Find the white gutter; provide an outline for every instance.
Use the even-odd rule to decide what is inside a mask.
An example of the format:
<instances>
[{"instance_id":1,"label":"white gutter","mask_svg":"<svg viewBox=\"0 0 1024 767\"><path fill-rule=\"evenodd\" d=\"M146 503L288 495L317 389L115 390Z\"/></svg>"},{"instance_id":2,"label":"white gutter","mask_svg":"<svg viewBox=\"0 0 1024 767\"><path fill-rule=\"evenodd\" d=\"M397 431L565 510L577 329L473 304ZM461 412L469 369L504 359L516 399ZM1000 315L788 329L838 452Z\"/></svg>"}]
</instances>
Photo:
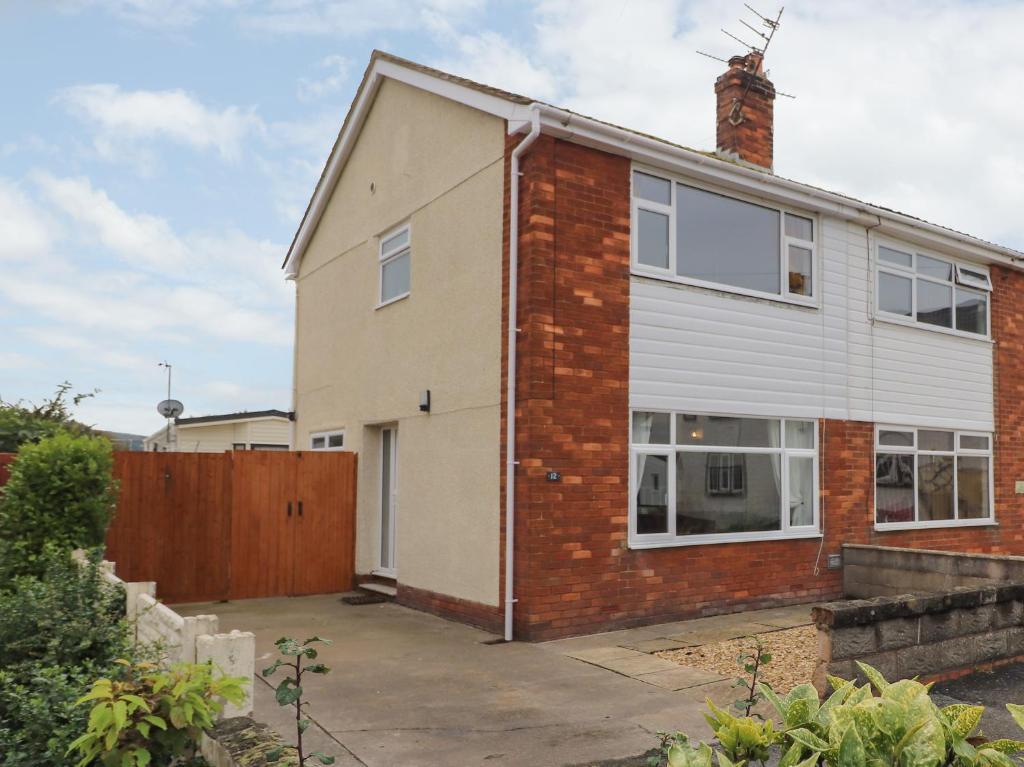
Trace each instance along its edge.
<instances>
[{"instance_id":1,"label":"white gutter","mask_svg":"<svg viewBox=\"0 0 1024 767\"><path fill-rule=\"evenodd\" d=\"M887 228L891 234L908 233L937 246L955 247L966 255L982 260L1005 264L1020 269L1024 264L1024 253L889 210L864 203L833 193L817 189L767 173L724 161L584 117L544 104L539 104L543 128L554 136L608 151L668 169L677 169L706 180L749 193L763 194L864 225L877 227L881 218L883 231Z\"/></svg>"},{"instance_id":2,"label":"white gutter","mask_svg":"<svg viewBox=\"0 0 1024 767\"><path fill-rule=\"evenodd\" d=\"M518 329L517 325L519 208L520 158L541 133L540 106L535 103L531 105L531 119L529 132L511 153L510 175L509 248L508 313L506 419L505 530L505 602L504 641L513 641L514 588L514 553L516 457L515 450L516 420L516 350Z\"/></svg>"}]
</instances>

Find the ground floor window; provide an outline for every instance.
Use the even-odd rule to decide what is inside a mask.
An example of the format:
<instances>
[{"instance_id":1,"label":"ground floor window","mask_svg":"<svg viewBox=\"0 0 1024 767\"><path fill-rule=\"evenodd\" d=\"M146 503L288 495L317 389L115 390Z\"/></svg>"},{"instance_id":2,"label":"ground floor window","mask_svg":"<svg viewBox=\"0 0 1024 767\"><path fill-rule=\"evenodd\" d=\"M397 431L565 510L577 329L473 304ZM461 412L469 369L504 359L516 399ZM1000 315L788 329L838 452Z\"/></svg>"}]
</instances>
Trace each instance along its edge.
<instances>
[{"instance_id":1,"label":"ground floor window","mask_svg":"<svg viewBox=\"0 0 1024 767\"><path fill-rule=\"evenodd\" d=\"M310 439L310 449L315 450L341 450L345 448L345 434L344 430L339 430L335 431L312 433Z\"/></svg>"},{"instance_id":2,"label":"ground floor window","mask_svg":"<svg viewBox=\"0 0 1024 767\"><path fill-rule=\"evenodd\" d=\"M632 413L630 539L635 546L671 545L818 534L818 422L809 420L637 411Z\"/></svg>"},{"instance_id":3,"label":"ground floor window","mask_svg":"<svg viewBox=\"0 0 1024 767\"><path fill-rule=\"evenodd\" d=\"M991 523L993 516L992 442L990 434L896 426L878 426L876 430L875 457L875 494L876 524L879 528L917 526L923 527Z\"/></svg>"}]
</instances>

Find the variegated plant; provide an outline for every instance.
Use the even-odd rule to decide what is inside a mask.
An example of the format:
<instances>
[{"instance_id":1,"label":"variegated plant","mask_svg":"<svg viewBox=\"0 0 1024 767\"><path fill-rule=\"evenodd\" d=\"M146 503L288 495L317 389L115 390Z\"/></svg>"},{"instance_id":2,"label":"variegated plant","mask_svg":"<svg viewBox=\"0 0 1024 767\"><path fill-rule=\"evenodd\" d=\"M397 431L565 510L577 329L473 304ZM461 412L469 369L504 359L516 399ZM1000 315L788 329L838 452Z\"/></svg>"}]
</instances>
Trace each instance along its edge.
<instances>
[{"instance_id":1,"label":"variegated plant","mask_svg":"<svg viewBox=\"0 0 1024 767\"><path fill-rule=\"evenodd\" d=\"M1024 740L987 740L975 734L985 707L960 704L940 708L930 699L930 686L911 679L888 683L877 670L866 664L858 664L869 683L858 687L854 682L830 676L832 694L822 703L812 685L800 685L781 697L767 684L759 685L760 691L777 711L779 726L749 717L735 717L707 702L712 714L705 715L715 734L715 748L702 743L693 746L685 736L674 737L665 754L669 767L734 767L765 762L772 750L781 753L779 767L1004 767L1023 765L1018 755L1024 752ZM1024 729L1024 707L1009 703L1006 707L1018 725Z\"/></svg>"}]
</instances>

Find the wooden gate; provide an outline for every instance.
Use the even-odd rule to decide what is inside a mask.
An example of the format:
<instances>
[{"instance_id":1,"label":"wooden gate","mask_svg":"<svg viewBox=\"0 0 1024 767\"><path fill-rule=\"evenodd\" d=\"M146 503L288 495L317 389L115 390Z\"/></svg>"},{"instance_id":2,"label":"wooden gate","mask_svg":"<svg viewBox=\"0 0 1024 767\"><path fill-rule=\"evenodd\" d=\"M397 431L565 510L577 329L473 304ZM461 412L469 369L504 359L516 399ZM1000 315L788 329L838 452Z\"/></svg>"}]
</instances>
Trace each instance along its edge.
<instances>
[{"instance_id":1,"label":"wooden gate","mask_svg":"<svg viewBox=\"0 0 1024 767\"><path fill-rule=\"evenodd\" d=\"M118 574L126 580L156 580L159 598L167 602L199 601L338 592L352 588L354 561L356 454L344 452L269 452L256 451L213 454L165 453L117 453L114 474L121 482L118 511L107 537L107 558L117 562Z\"/></svg>"}]
</instances>

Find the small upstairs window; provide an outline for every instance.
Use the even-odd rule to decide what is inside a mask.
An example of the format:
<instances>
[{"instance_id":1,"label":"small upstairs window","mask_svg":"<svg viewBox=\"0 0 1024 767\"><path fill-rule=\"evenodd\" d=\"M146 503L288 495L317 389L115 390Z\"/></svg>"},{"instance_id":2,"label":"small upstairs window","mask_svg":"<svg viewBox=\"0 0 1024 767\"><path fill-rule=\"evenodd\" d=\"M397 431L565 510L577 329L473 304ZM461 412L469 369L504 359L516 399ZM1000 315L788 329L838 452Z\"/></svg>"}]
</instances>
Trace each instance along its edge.
<instances>
[{"instance_id":1,"label":"small upstairs window","mask_svg":"<svg viewBox=\"0 0 1024 767\"><path fill-rule=\"evenodd\" d=\"M381 237L379 254L380 270L380 306L408 297L410 291L411 265L410 226L406 224Z\"/></svg>"},{"instance_id":2,"label":"small upstairs window","mask_svg":"<svg viewBox=\"0 0 1024 767\"><path fill-rule=\"evenodd\" d=\"M957 334L987 336L989 332L989 294L992 289L989 273L982 267L957 263L950 259L918 253L914 249L880 244L877 250L877 308L879 316L934 328L941 328Z\"/></svg>"}]
</instances>

